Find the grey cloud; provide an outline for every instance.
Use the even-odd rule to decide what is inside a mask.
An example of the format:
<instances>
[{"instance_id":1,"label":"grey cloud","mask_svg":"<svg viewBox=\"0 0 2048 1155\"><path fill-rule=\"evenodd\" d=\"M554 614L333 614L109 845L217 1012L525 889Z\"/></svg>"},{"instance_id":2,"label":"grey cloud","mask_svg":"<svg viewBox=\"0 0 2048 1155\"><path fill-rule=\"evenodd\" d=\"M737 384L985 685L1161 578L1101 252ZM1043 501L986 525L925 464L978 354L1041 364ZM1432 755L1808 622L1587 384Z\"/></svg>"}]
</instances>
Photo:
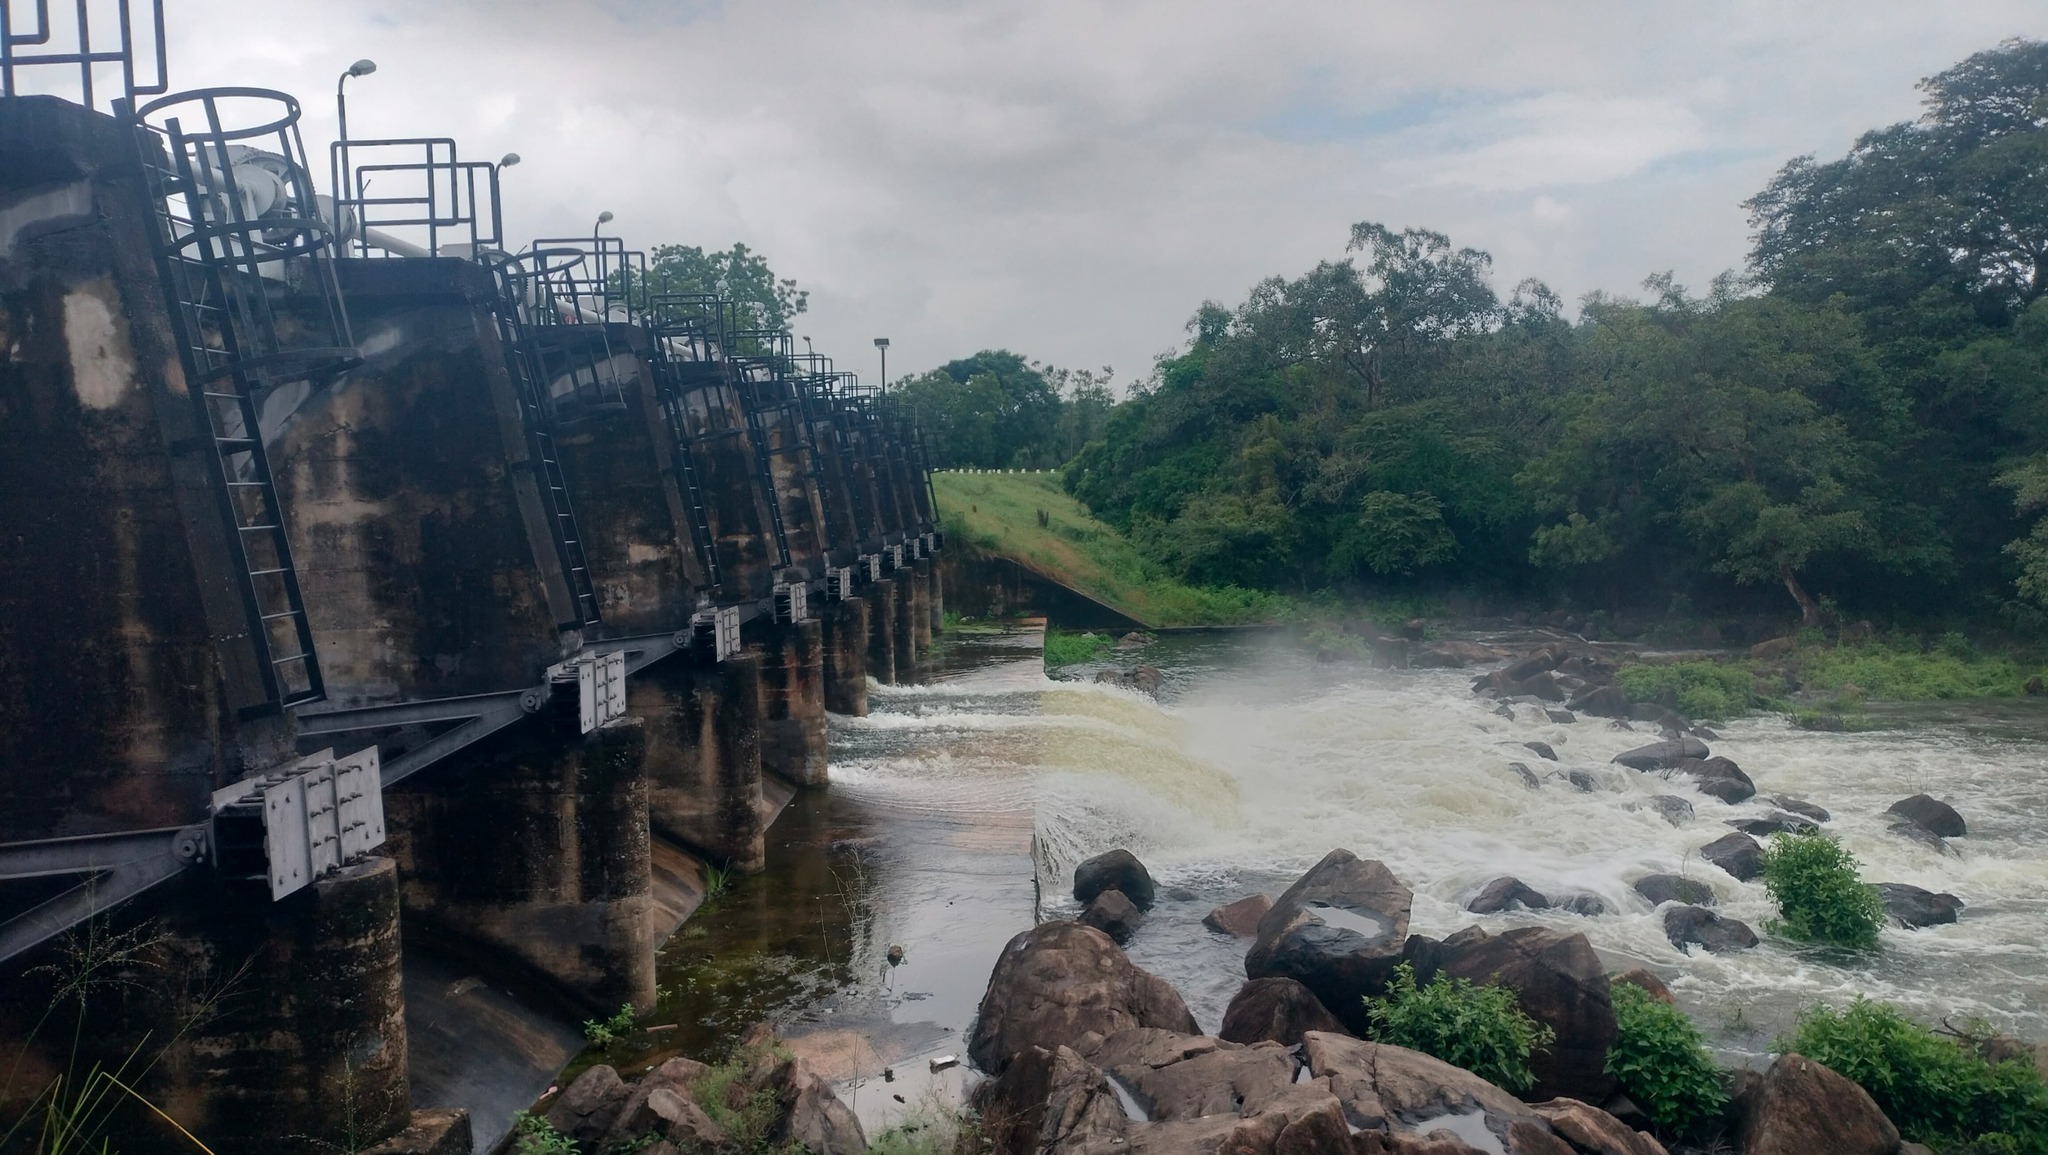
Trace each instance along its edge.
<instances>
[{"instance_id":1,"label":"grey cloud","mask_svg":"<svg viewBox=\"0 0 2048 1155\"><path fill-rule=\"evenodd\" d=\"M351 84L351 125L362 135L452 134L475 156L522 153L506 189L513 236L580 234L603 208L636 244L749 242L814 291L800 329L855 367L871 368L870 336L892 336L892 369L912 370L998 343L1065 365L1116 364L1128 378L1182 338L1182 323L1204 297L1235 301L1254 280L1338 255L1352 221L1428 226L1495 253L1499 287L1540 275L1571 299L1594 288L1628 292L1650 271L1670 268L1695 286L1742 260L1747 230L1739 204L1793 154L1842 150L1859 130L1916 114L1915 80L2007 35L2048 34L2048 15L2035 3L1648 6L1619 2L1550 5L1048 0L1043 3L612 0L339 4L292 0L188 0L173 11L175 84L270 84L305 99L309 140L331 136L333 75L359 55L379 59L379 74Z\"/></svg>"}]
</instances>

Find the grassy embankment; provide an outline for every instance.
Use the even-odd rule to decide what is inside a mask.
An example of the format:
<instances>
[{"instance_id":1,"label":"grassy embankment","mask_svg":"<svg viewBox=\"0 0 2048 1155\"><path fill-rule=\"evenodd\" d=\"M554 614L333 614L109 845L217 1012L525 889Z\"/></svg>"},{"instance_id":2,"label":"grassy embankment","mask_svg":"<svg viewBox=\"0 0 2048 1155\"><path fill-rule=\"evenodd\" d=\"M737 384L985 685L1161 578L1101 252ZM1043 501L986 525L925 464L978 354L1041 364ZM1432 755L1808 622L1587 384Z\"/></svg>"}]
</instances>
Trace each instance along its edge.
<instances>
[{"instance_id":1,"label":"grassy embankment","mask_svg":"<svg viewBox=\"0 0 2048 1155\"><path fill-rule=\"evenodd\" d=\"M1852 642L1830 642L1816 631L1800 635L1789 652L1766 659L1745 656L1635 665L1622 670L1618 678L1634 699L1660 701L1697 720L1721 720L1761 711L1789 713L1799 725L1819 729L1857 729L1873 725L1864 713L1867 703L1981 700L2022 696L2030 678L2048 673L2048 663L2039 651L1984 649L1956 632L1931 641L1903 635Z\"/></svg>"},{"instance_id":2,"label":"grassy embankment","mask_svg":"<svg viewBox=\"0 0 2048 1155\"><path fill-rule=\"evenodd\" d=\"M942 527L951 541L1009 558L1153 627L1249 624L1279 621L1293 616L1293 603L1286 597L1247 589L1195 587L1182 583L1145 558L1115 529L1101 522L1061 490L1056 473L941 473L933 475ZM1041 510L1047 523L1038 523Z\"/></svg>"}]
</instances>

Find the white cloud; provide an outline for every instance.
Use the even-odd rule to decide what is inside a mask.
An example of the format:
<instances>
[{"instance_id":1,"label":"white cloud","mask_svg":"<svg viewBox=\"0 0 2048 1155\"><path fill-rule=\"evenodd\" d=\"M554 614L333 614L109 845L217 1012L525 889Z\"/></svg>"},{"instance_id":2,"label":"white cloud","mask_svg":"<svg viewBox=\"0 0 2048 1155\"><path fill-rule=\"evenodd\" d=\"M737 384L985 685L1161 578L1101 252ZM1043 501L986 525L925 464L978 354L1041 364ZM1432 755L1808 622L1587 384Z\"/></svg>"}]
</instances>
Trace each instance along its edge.
<instances>
[{"instance_id":1,"label":"white cloud","mask_svg":"<svg viewBox=\"0 0 2048 1155\"><path fill-rule=\"evenodd\" d=\"M1628 292L1647 272L1669 268L1694 285L1741 261L1747 242L1741 202L1793 154L1841 151L1858 131L1916 113L1914 80L2011 34L2048 35L2048 12L2030 0L1990 0L1966 6L1889 2L1646 7L1620 0L1552 5L1084 0L989 4L960 0L757 0L677 6L657 0L452 0L386 5L305 0L182 0L173 9L174 84L268 84L300 95L316 155L332 132L333 76L359 55L378 60L379 73L351 83L350 125L357 135L454 135L470 157L523 154L505 192L514 237L585 233L601 208L634 243L751 244L814 292L800 330L856 368L872 368L872 335L893 337L891 368L912 371L995 344L1059 363L1143 371L1204 297L1234 302L1257 279L1337 256L1354 220L1432 227L1495 254L1500 287L1537 275L1571 298L1595 287Z\"/></svg>"}]
</instances>

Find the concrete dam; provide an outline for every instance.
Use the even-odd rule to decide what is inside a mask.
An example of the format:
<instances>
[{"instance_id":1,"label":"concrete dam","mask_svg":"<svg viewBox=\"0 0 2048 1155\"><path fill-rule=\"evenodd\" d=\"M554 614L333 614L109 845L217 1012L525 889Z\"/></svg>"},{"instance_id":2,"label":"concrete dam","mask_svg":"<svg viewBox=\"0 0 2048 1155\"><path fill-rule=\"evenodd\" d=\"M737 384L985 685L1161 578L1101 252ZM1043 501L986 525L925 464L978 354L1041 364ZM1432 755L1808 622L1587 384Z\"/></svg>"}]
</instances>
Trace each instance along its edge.
<instances>
[{"instance_id":1,"label":"concrete dam","mask_svg":"<svg viewBox=\"0 0 2048 1155\"><path fill-rule=\"evenodd\" d=\"M12 1072L0 1094L0 1133L63 1086L136 1099L112 1123L122 1151L191 1150L182 1127L219 1152L458 1152L497 1135L581 1043L568 1023L655 1001L655 951L702 902L707 869L761 870L767 829L793 793L827 784L826 713L865 715L867 682L909 680L943 620L932 493L919 432L889 397L714 294L659 292L646 255L607 235L516 244L501 234L499 163L463 160L447 138L336 141L325 188L314 179L293 96L259 89L169 90L160 3L136 2L112 29L12 2L0 45L0 563L0 1027Z\"/></svg>"}]
</instances>

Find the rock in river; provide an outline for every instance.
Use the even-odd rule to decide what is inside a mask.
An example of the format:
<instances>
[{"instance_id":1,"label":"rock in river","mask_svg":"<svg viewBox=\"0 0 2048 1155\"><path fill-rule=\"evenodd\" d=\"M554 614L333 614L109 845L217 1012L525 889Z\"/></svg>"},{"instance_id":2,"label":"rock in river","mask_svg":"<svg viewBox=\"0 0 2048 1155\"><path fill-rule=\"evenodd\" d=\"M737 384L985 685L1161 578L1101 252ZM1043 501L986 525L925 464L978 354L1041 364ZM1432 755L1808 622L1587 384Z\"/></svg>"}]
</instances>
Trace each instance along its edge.
<instances>
[{"instance_id":1,"label":"rock in river","mask_svg":"<svg viewBox=\"0 0 2048 1155\"><path fill-rule=\"evenodd\" d=\"M1272 906L1272 900L1266 894L1255 894L1214 909L1203 920L1205 926L1213 930L1240 938L1256 938L1259 923Z\"/></svg>"},{"instance_id":2,"label":"rock in river","mask_svg":"<svg viewBox=\"0 0 2048 1155\"><path fill-rule=\"evenodd\" d=\"M1694 819L1695 811L1693 805L1685 799L1674 795L1656 795L1648 800L1648 807L1657 813L1674 827L1682 826Z\"/></svg>"},{"instance_id":3,"label":"rock in river","mask_svg":"<svg viewBox=\"0 0 2048 1155\"><path fill-rule=\"evenodd\" d=\"M1488 883L1464 907L1469 912L1479 914L1499 913L1518 908L1537 910L1547 909L1552 905L1545 896L1511 876L1503 876Z\"/></svg>"},{"instance_id":4,"label":"rock in river","mask_svg":"<svg viewBox=\"0 0 2048 1155\"><path fill-rule=\"evenodd\" d=\"M1896 802L1889 807L1887 812L1914 823L1943 839L1967 836L1966 823L1952 807L1923 793Z\"/></svg>"},{"instance_id":5,"label":"rock in river","mask_svg":"<svg viewBox=\"0 0 2048 1155\"><path fill-rule=\"evenodd\" d=\"M1965 904L1954 894L1932 892L1915 886L1893 883L1877 883L1876 887L1888 915L1895 924L1908 930L1956 922L1959 912Z\"/></svg>"},{"instance_id":6,"label":"rock in river","mask_svg":"<svg viewBox=\"0 0 2048 1155\"><path fill-rule=\"evenodd\" d=\"M1819 828L1812 820L1802 815L1781 811L1770 811L1763 815L1741 819L1729 820L1726 824L1744 833L1759 837L1767 837L1778 834L1802 834L1816 832Z\"/></svg>"},{"instance_id":7,"label":"rock in river","mask_svg":"<svg viewBox=\"0 0 2048 1155\"><path fill-rule=\"evenodd\" d=\"M1639 770L1670 769L1682 759L1707 759L1711 753L1705 743L1690 735L1670 740L1653 743L1626 751L1613 757L1612 761Z\"/></svg>"},{"instance_id":8,"label":"rock in river","mask_svg":"<svg viewBox=\"0 0 2048 1155\"><path fill-rule=\"evenodd\" d=\"M1738 831L1724 836L1702 847L1700 853L1703 859L1721 868L1739 880L1750 881L1762 874L1762 847L1754 838Z\"/></svg>"},{"instance_id":9,"label":"rock in river","mask_svg":"<svg viewBox=\"0 0 2048 1155\"><path fill-rule=\"evenodd\" d=\"M1040 924L1014 937L1002 950L971 1029L968 1055L984 1072L999 1073L1015 1055L1031 1047L1050 1049L1077 1042L1090 1032L1103 1035L1131 1026L1157 1027L1194 1035L1198 1028L1178 993L1166 982L1136 967L1105 933L1075 922L1057 921Z\"/></svg>"},{"instance_id":10,"label":"rock in river","mask_svg":"<svg viewBox=\"0 0 2048 1155\"><path fill-rule=\"evenodd\" d=\"M1533 1095L1539 1099L1565 1096L1603 1103L1615 1088L1615 1081L1604 1069L1607 1049L1615 1042L1616 1030L1608 980L1586 936L1527 926L1495 935L1457 936L1443 944L1442 973L1478 984L1493 983L1513 989L1524 1012L1556 1033L1555 1043L1533 1055L1530 1063L1537 1080Z\"/></svg>"},{"instance_id":11,"label":"rock in river","mask_svg":"<svg viewBox=\"0 0 2048 1155\"><path fill-rule=\"evenodd\" d=\"M1090 903L1101 893L1108 890L1119 890L1141 910L1149 910L1155 902L1155 883L1144 865L1128 850L1116 849L1085 860L1075 868L1073 897L1085 906Z\"/></svg>"},{"instance_id":12,"label":"rock in river","mask_svg":"<svg viewBox=\"0 0 2048 1155\"><path fill-rule=\"evenodd\" d=\"M1119 945L1127 943L1143 921L1144 915L1130 899L1118 890L1106 890L1097 895L1079 918L1080 923L1102 931Z\"/></svg>"},{"instance_id":13,"label":"rock in river","mask_svg":"<svg viewBox=\"0 0 2048 1155\"><path fill-rule=\"evenodd\" d=\"M1701 792L1732 805L1748 800L1756 794L1754 783L1733 760L1719 756L1705 759L1680 759L1671 769L1691 776Z\"/></svg>"},{"instance_id":14,"label":"rock in river","mask_svg":"<svg viewBox=\"0 0 2048 1155\"><path fill-rule=\"evenodd\" d=\"M1755 947L1760 942L1750 927L1738 920L1721 916L1703 906L1686 905L1669 908L1665 911L1663 921L1667 937L1674 945L1690 953L1691 946L1699 945L1711 953L1726 953Z\"/></svg>"},{"instance_id":15,"label":"rock in river","mask_svg":"<svg viewBox=\"0 0 2048 1155\"><path fill-rule=\"evenodd\" d=\"M1712 905L1716 899L1712 888L1704 882L1669 873L1647 875L1633 884L1633 888L1655 907L1670 902L1698 905Z\"/></svg>"},{"instance_id":16,"label":"rock in river","mask_svg":"<svg viewBox=\"0 0 2048 1155\"><path fill-rule=\"evenodd\" d=\"M1276 900L1271 911L1261 920L1257 941L1245 958L1248 978L1291 977L1303 983L1353 1031L1363 1033L1368 1026L1363 999L1380 993L1400 960L1408 929L1413 893L1380 862L1360 859L1346 849L1332 851Z\"/></svg>"}]
</instances>

